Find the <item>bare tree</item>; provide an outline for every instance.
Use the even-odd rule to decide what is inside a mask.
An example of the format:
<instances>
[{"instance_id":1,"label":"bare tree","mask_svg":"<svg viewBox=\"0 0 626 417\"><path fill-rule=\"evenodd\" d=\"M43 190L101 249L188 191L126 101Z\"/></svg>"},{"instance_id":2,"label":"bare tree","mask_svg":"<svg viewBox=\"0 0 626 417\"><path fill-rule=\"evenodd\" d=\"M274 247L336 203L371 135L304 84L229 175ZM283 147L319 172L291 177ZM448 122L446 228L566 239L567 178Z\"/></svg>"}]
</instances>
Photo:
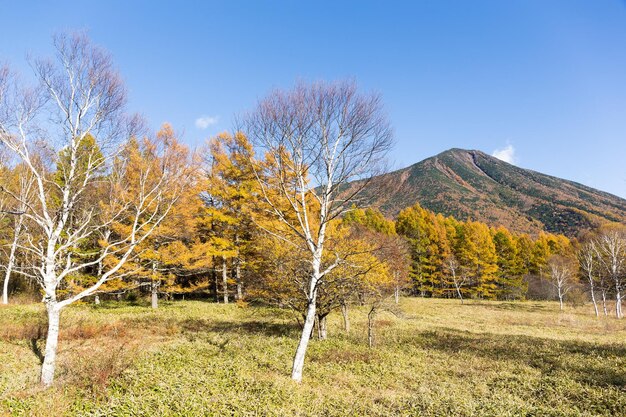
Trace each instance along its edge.
<instances>
[{"instance_id":1,"label":"bare tree","mask_svg":"<svg viewBox=\"0 0 626 417\"><path fill-rule=\"evenodd\" d=\"M599 312L595 293L598 279L598 264L596 244L594 240L590 240L581 246L578 252L578 257L580 266L589 286L590 295L593 304L596 317L599 317Z\"/></svg>"},{"instance_id":2,"label":"bare tree","mask_svg":"<svg viewBox=\"0 0 626 417\"><path fill-rule=\"evenodd\" d=\"M461 288L467 284L469 280L467 274L462 269L458 261L452 253L450 256L446 258L444 266L450 272L452 280L454 286L462 305L464 301L462 294Z\"/></svg>"},{"instance_id":3,"label":"bare tree","mask_svg":"<svg viewBox=\"0 0 626 417\"><path fill-rule=\"evenodd\" d=\"M30 203L14 193L13 198L27 206L24 217L39 230L18 247L34 261L21 272L37 280L44 292L43 300L48 314L48 327L41 381L46 386L51 385L54 379L61 309L94 293L103 283L120 275L121 268L133 255L136 247L147 238L166 215L185 184L186 169L179 167L179 150L166 141L159 146L146 146L130 160L127 146L122 146L134 132L138 123L125 115L126 92L108 54L94 45L83 34L60 35L54 37L55 59L31 61L39 85L33 88L23 88L15 83L0 81L0 140L29 171L34 178L35 202ZM76 274L101 263L105 258L111 260L96 282L79 291L61 296L58 289ZM102 248L96 253L83 250L83 241L98 240ZM39 149L44 158L37 158L34 149ZM120 157L122 148L126 152Z\"/></svg>"},{"instance_id":4,"label":"bare tree","mask_svg":"<svg viewBox=\"0 0 626 417\"><path fill-rule=\"evenodd\" d=\"M616 318L623 318L622 301L626 296L624 287L626 283L624 276L626 269L626 232L622 229L609 228L602 230L596 240L595 246L597 251L599 261L602 266L603 272L612 286L614 291L616 304L615 308Z\"/></svg>"},{"instance_id":5,"label":"bare tree","mask_svg":"<svg viewBox=\"0 0 626 417\"><path fill-rule=\"evenodd\" d=\"M569 259L559 255L552 255L548 261L548 266L550 274L550 281L556 290L560 305L560 310L564 310L564 306L563 302L566 295L574 286L574 278L576 274L574 263Z\"/></svg>"},{"instance_id":6,"label":"bare tree","mask_svg":"<svg viewBox=\"0 0 626 417\"><path fill-rule=\"evenodd\" d=\"M392 133L383 111L380 96L360 94L353 82L319 83L310 84L300 83L290 91L275 91L259 102L257 108L243 120L243 127L255 146L266 154L269 163L264 166L267 172L257 175L267 209L281 224L282 228L265 227L266 231L278 237L287 244L304 249L309 255L310 269L307 287L307 305L304 325L293 363L292 380L301 381L306 351L315 320L317 291L325 276L342 261L338 258L327 263L323 262L328 224L346 211L368 184L368 179L379 172L384 158L392 144ZM345 185L358 179L359 185L346 190Z\"/></svg>"}]
</instances>

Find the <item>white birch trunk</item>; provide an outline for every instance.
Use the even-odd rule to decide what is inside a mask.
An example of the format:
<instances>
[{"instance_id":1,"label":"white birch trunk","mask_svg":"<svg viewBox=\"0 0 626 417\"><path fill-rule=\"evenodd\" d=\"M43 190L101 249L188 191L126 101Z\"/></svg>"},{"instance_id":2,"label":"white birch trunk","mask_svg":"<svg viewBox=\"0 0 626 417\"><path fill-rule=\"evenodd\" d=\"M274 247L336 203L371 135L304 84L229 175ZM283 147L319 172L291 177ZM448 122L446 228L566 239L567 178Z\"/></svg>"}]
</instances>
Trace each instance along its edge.
<instances>
[{"instance_id":1,"label":"white birch trunk","mask_svg":"<svg viewBox=\"0 0 626 417\"><path fill-rule=\"evenodd\" d=\"M315 300L311 300L308 305L303 328L300 340L294 357L291 377L294 381L299 382L302 380L302 375L307 347L314 327L316 314L316 307Z\"/></svg>"},{"instance_id":2,"label":"white birch trunk","mask_svg":"<svg viewBox=\"0 0 626 417\"><path fill-rule=\"evenodd\" d=\"M591 287L591 297L593 304L596 317L599 317L599 312L597 302L595 295L595 293L593 287Z\"/></svg>"},{"instance_id":3,"label":"white birch trunk","mask_svg":"<svg viewBox=\"0 0 626 417\"><path fill-rule=\"evenodd\" d=\"M151 284L151 305L152 309L157 309L158 307L158 285L154 280Z\"/></svg>"},{"instance_id":4,"label":"white birch trunk","mask_svg":"<svg viewBox=\"0 0 626 417\"><path fill-rule=\"evenodd\" d=\"M41 383L46 387L52 386L54 379L56 364L56 358L58 343L60 311L55 301L48 301L46 305L48 316L48 331L46 340L44 361L43 362L41 374Z\"/></svg>"},{"instance_id":5,"label":"white birch trunk","mask_svg":"<svg viewBox=\"0 0 626 417\"><path fill-rule=\"evenodd\" d=\"M223 296L223 300L224 304L228 304L229 300L228 293L228 277L227 262L225 257L223 257L222 272L222 276Z\"/></svg>"},{"instance_id":6,"label":"white birch trunk","mask_svg":"<svg viewBox=\"0 0 626 417\"><path fill-rule=\"evenodd\" d=\"M348 334L350 331L350 325L348 311L348 306L345 302L341 304L341 309L343 320L344 325L344 329Z\"/></svg>"},{"instance_id":7,"label":"white birch trunk","mask_svg":"<svg viewBox=\"0 0 626 417\"><path fill-rule=\"evenodd\" d=\"M236 293L237 300L242 300L243 298L243 284L241 280L241 269L239 261L237 260L235 271L236 276L237 288L237 295Z\"/></svg>"},{"instance_id":8,"label":"white birch trunk","mask_svg":"<svg viewBox=\"0 0 626 417\"><path fill-rule=\"evenodd\" d=\"M375 315L376 311L373 307L368 314L368 344L371 349L373 347L375 342L374 337L374 329L373 327Z\"/></svg>"},{"instance_id":9,"label":"white birch trunk","mask_svg":"<svg viewBox=\"0 0 626 417\"><path fill-rule=\"evenodd\" d=\"M7 305L9 301L8 300L9 281L12 273L15 260L15 255L18 244L18 241L21 230L22 221L21 218L16 221L16 223L14 231L14 235L6 268L4 281L3 286L3 293L2 300L3 304Z\"/></svg>"},{"instance_id":10,"label":"white birch trunk","mask_svg":"<svg viewBox=\"0 0 626 417\"><path fill-rule=\"evenodd\" d=\"M460 290L460 288L455 282L455 286L456 288L457 294L461 302L461 304L464 304L464 300L462 296L462 294Z\"/></svg>"}]
</instances>

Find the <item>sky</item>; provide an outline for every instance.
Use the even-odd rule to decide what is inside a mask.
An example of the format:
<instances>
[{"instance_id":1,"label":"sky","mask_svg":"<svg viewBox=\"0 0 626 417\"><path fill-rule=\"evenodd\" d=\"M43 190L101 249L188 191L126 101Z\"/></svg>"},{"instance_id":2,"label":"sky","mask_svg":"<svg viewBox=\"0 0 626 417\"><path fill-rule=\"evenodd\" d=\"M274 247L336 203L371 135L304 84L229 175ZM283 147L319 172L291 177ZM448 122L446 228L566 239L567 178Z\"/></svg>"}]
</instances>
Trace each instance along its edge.
<instances>
[{"instance_id":1,"label":"sky","mask_svg":"<svg viewBox=\"0 0 626 417\"><path fill-rule=\"evenodd\" d=\"M164 122L171 123L184 141L194 147L219 132L232 129L234 116L254 108L256 102L275 88L290 88L295 82L354 78L362 91L381 93L395 135L396 145L390 156L392 166L400 169L452 147L481 150L522 167L576 181L626 198L626 2L617 0L520 0L308 1L120 1L44 2L0 0L0 60L28 76L27 54L45 56L51 55L51 35L60 31L85 30L94 42L110 51L129 91L129 110L143 114L155 131Z\"/></svg>"}]
</instances>

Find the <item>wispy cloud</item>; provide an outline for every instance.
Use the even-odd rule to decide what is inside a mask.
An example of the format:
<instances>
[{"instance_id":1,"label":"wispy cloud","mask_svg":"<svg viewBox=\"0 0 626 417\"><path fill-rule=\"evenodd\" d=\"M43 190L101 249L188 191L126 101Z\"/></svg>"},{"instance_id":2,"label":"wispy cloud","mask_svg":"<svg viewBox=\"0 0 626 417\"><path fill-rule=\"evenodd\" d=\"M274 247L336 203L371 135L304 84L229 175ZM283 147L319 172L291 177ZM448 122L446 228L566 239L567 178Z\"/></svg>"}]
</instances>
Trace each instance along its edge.
<instances>
[{"instance_id":1,"label":"wispy cloud","mask_svg":"<svg viewBox=\"0 0 626 417\"><path fill-rule=\"evenodd\" d=\"M201 116L195 120L195 124L196 128L203 130L207 129L209 127L218 123L219 121L219 116Z\"/></svg>"},{"instance_id":2,"label":"wispy cloud","mask_svg":"<svg viewBox=\"0 0 626 417\"><path fill-rule=\"evenodd\" d=\"M516 160L515 149L512 144L508 144L505 148L500 149L496 149L491 155L501 160L511 164L515 164Z\"/></svg>"}]
</instances>

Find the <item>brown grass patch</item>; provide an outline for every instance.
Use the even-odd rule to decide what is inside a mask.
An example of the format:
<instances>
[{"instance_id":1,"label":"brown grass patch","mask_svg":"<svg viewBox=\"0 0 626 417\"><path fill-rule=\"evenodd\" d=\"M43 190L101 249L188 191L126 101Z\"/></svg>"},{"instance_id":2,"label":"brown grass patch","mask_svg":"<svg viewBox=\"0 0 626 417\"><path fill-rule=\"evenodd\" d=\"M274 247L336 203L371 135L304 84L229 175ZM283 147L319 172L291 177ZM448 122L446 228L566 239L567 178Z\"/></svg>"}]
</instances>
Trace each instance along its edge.
<instances>
[{"instance_id":1,"label":"brown grass patch","mask_svg":"<svg viewBox=\"0 0 626 417\"><path fill-rule=\"evenodd\" d=\"M78 347L69 350L63 358L61 369L62 375L60 379L62 383L66 383L86 390L97 397L109 384L111 380L119 376L129 367L140 351L140 343L128 336L121 339L101 338L97 342L93 341Z\"/></svg>"},{"instance_id":2,"label":"brown grass patch","mask_svg":"<svg viewBox=\"0 0 626 417\"><path fill-rule=\"evenodd\" d=\"M10 342L14 342L24 340L38 340L46 337L47 333L47 324L41 320L36 322L28 323L3 323L0 327L0 340Z\"/></svg>"}]
</instances>

